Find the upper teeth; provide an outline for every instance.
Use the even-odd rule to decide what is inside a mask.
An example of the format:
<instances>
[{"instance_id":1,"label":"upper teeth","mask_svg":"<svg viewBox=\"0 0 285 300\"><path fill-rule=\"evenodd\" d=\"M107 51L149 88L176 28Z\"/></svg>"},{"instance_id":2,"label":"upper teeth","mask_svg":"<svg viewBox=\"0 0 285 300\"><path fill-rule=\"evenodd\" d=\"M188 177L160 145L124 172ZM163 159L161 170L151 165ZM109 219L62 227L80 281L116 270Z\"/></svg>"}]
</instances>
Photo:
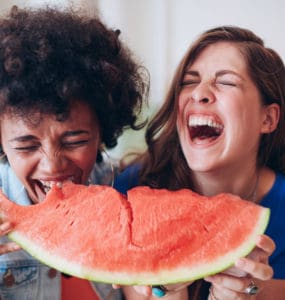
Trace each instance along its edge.
<instances>
[{"instance_id":1,"label":"upper teeth","mask_svg":"<svg viewBox=\"0 0 285 300\"><path fill-rule=\"evenodd\" d=\"M54 185L56 185L60 187L62 186L63 182L69 181L73 181L74 179L74 177L71 177L63 181L46 181L40 180L41 184L42 183L44 191L47 193L52 187Z\"/></svg>"},{"instance_id":2,"label":"upper teeth","mask_svg":"<svg viewBox=\"0 0 285 300\"><path fill-rule=\"evenodd\" d=\"M207 126L214 127L220 129L224 128L223 127L223 125L222 125L216 121L215 120L213 117L209 116L197 116L194 115L190 116L188 123L189 126Z\"/></svg>"}]
</instances>

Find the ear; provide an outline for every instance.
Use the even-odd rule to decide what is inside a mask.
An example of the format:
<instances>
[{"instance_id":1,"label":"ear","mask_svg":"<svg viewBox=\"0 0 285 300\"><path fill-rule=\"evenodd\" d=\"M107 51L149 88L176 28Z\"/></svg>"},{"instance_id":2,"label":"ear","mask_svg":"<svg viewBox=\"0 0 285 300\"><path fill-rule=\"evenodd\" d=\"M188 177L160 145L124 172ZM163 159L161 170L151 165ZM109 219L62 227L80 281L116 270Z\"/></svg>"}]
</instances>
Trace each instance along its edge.
<instances>
[{"instance_id":1,"label":"ear","mask_svg":"<svg viewBox=\"0 0 285 300\"><path fill-rule=\"evenodd\" d=\"M261 132L262 133L270 133L274 131L277 128L280 116L280 107L277 103L273 103L264 107L264 115L262 123Z\"/></svg>"}]
</instances>

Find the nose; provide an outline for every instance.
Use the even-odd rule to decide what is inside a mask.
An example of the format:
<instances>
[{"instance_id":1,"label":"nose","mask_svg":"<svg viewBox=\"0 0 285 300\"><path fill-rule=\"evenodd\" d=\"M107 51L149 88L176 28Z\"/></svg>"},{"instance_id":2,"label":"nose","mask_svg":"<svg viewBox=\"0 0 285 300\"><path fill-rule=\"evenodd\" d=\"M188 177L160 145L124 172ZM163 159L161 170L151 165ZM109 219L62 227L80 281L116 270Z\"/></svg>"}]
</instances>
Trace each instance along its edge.
<instances>
[{"instance_id":1,"label":"nose","mask_svg":"<svg viewBox=\"0 0 285 300\"><path fill-rule=\"evenodd\" d=\"M68 163L68 159L61 153L49 152L45 152L42 156L40 162L40 167L41 171L47 175L53 175L58 174L62 172L66 169Z\"/></svg>"},{"instance_id":2,"label":"nose","mask_svg":"<svg viewBox=\"0 0 285 300\"><path fill-rule=\"evenodd\" d=\"M200 83L200 84L195 87L195 88L191 93L191 99L196 102L199 103L205 104L214 102L215 98L215 97L211 89L207 83Z\"/></svg>"}]
</instances>

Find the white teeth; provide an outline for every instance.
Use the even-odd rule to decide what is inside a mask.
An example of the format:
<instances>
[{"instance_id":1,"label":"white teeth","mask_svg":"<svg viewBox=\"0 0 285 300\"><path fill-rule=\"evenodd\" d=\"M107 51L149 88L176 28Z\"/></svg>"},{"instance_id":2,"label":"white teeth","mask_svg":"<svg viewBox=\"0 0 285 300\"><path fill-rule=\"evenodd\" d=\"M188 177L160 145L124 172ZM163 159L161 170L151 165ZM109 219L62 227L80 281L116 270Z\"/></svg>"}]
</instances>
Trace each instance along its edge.
<instances>
[{"instance_id":1,"label":"white teeth","mask_svg":"<svg viewBox=\"0 0 285 300\"><path fill-rule=\"evenodd\" d=\"M75 180L74 179L73 175L72 177L70 177L63 181L47 181L39 180L41 183L43 187L45 193L46 193L51 189L53 185L58 185L56 186L61 187L63 183L64 182L71 181Z\"/></svg>"},{"instance_id":2,"label":"white teeth","mask_svg":"<svg viewBox=\"0 0 285 300\"><path fill-rule=\"evenodd\" d=\"M220 129L224 128L223 127L223 125L217 122L216 122L214 118L210 116L199 116L191 115L189 119L188 124L190 127L201 126L207 126L214 127Z\"/></svg>"},{"instance_id":3,"label":"white teeth","mask_svg":"<svg viewBox=\"0 0 285 300\"><path fill-rule=\"evenodd\" d=\"M43 185L44 192L47 193L48 193L48 192L50 189L50 187L44 186Z\"/></svg>"}]
</instances>

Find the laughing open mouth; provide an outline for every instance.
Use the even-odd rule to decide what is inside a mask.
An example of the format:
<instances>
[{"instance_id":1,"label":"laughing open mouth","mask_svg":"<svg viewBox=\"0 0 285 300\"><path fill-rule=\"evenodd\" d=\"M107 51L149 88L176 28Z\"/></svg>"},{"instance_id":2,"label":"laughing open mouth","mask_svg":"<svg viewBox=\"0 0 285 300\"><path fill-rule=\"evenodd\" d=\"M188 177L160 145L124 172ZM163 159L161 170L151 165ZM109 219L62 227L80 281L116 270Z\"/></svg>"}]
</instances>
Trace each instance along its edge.
<instances>
[{"instance_id":1,"label":"laughing open mouth","mask_svg":"<svg viewBox=\"0 0 285 300\"><path fill-rule=\"evenodd\" d=\"M211 116L200 116L192 115L189 119L188 126L189 124L190 133L190 137L192 141L196 143L209 142L214 140L218 138L222 133L224 128L222 124L213 117Z\"/></svg>"},{"instance_id":2,"label":"laughing open mouth","mask_svg":"<svg viewBox=\"0 0 285 300\"><path fill-rule=\"evenodd\" d=\"M63 181L48 181L38 180L38 184L43 192L46 194L47 194L50 189L51 189L53 185L62 186L63 182L68 181L72 181L73 183L74 179L75 178L71 177Z\"/></svg>"}]
</instances>

